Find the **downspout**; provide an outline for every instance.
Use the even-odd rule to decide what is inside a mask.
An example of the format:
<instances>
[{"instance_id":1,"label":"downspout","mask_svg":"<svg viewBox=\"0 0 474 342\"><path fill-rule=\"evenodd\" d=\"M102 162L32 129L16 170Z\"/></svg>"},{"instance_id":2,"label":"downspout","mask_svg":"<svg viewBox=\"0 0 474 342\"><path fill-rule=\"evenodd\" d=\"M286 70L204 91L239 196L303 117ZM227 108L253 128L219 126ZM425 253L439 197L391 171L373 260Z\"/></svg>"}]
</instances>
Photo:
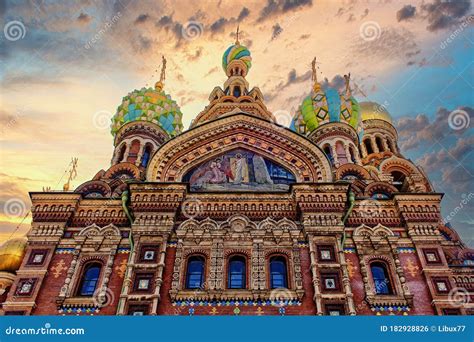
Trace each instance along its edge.
<instances>
[{"instance_id":1,"label":"downspout","mask_svg":"<svg viewBox=\"0 0 474 342\"><path fill-rule=\"evenodd\" d=\"M124 277L124 279L121 290L120 295L124 295L126 291L125 286L129 277L129 273L130 269L129 265L133 262L134 248L134 241L133 239L132 228L129 233L130 253L129 251L128 263ZM121 196L122 202L122 207L130 223L131 228L134 221L132 215L128 206L129 198L129 190L123 191ZM121 314L122 309L124 309L120 307L125 304L123 303L120 298L119 303L117 310L117 314Z\"/></svg>"},{"instance_id":2,"label":"downspout","mask_svg":"<svg viewBox=\"0 0 474 342\"><path fill-rule=\"evenodd\" d=\"M345 226L346 222L352 211L354 207L355 203L355 195L353 191L351 190L350 189L348 196L349 202L350 204L348 209L342 221L342 222L344 226L343 230L343 234L341 244L343 249L345 244L346 238L346 230Z\"/></svg>"}]
</instances>

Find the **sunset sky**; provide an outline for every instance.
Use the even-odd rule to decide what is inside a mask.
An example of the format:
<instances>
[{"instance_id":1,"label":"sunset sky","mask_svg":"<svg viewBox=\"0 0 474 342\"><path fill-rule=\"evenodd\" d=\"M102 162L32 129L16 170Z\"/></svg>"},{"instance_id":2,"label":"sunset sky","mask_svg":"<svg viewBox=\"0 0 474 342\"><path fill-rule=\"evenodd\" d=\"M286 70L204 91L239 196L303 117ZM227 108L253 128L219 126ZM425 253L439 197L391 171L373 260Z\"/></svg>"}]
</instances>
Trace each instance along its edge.
<instances>
[{"instance_id":1,"label":"sunset sky","mask_svg":"<svg viewBox=\"0 0 474 342\"><path fill-rule=\"evenodd\" d=\"M30 1L0 1L1 26L0 37L0 241L10 237L29 209L30 203L28 191L38 191L47 186L59 191L66 180L62 177L72 157L79 157L78 176L73 182L74 188L109 166L114 145L109 127L110 119L124 95L133 90L152 85L158 80L162 55L166 56L168 64L165 89L181 107L185 129L207 103L209 94L215 86L222 85L226 78L221 66L222 53L235 39L236 27L240 25L240 40L252 53L252 67L247 78L251 86L258 86L263 92L267 106L285 125L311 87L311 61L315 55L318 61L318 76L322 83L339 87L343 84L341 75L351 72L353 90L358 101L375 101L385 106L392 116L399 132L399 143L403 154L422 167L429 176L436 191L445 193L442 213L468 244L474 247L474 136L472 128L474 124L474 26L473 7L470 1L427 0L423 1L349 0L173 1ZM13 235L24 235L29 227L30 215ZM455 110L462 122L454 128L449 119Z\"/></svg>"}]
</instances>

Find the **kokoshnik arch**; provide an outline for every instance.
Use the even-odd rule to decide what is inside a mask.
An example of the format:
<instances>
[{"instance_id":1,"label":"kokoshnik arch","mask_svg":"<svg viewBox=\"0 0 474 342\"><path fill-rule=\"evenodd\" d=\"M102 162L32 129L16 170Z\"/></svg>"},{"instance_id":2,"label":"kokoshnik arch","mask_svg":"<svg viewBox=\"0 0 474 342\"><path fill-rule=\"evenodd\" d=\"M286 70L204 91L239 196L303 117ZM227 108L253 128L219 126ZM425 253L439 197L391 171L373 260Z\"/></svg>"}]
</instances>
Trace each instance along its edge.
<instances>
[{"instance_id":1,"label":"kokoshnik arch","mask_svg":"<svg viewBox=\"0 0 474 342\"><path fill-rule=\"evenodd\" d=\"M115 148L110 166L73 191L31 192L33 221L26 239L9 240L0 248L0 313L7 315L194 315L224 314L275 315L366 315L473 314L473 305L450 301L460 289L472 291L474 251L465 246L453 229L442 224L440 209L442 194L434 192L425 173L401 154L397 144L397 132L387 111L377 103L357 101L351 94L349 75L343 94L334 89L322 89L313 64L313 88L294 115L289 128L277 124L273 115L266 107L260 88L250 88L246 78L251 66L251 56L248 49L237 41L224 52L222 65L227 77L223 87L215 87L209 95L209 104L196 117L188 130L184 132L179 107L164 90L165 68L155 87L134 90L122 99L111 125Z\"/></svg>"}]
</instances>

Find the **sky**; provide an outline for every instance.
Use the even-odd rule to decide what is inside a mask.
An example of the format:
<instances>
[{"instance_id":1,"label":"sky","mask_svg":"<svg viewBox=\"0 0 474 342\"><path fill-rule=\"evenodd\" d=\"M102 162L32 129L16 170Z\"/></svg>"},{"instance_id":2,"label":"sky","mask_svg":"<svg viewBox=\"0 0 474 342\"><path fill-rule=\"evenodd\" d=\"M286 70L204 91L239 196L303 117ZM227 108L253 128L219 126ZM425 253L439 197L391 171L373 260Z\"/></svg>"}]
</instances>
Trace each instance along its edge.
<instances>
[{"instance_id":1,"label":"sky","mask_svg":"<svg viewBox=\"0 0 474 342\"><path fill-rule=\"evenodd\" d=\"M319 81L325 86L343 87L343 74L351 73L353 94L360 101L376 101L389 111L398 130L400 147L404 156L423 168L436 191L445 193L442 203L442 218L456 229L467 244L474 247L474 136L472 128L474 124L474 58L473 6L471 1L416 0L357 0L163 1L6 1L0 0L0 231L0 241L25 234L31 223L29 191L40 191L45 187L60 191L65 181L65 172L73 156L78 158L78 176L72 183L73 188L90 179L100 170L109 168L113 149L113 138L109 131L110 119L124 96L135 89L153 85L159 78L162 54L168 58L165 89L181 107L185 129L205 106L212 88L223 85L226 77L221 65L222 54L235 40L236 27L240 26L240 41L252 52L252 67L247 78L251 86L258 86L264 94L266 105L283 124L287 124L300 102L311 90L311 61L316 55Z\"/></svg>"}]
</instances>

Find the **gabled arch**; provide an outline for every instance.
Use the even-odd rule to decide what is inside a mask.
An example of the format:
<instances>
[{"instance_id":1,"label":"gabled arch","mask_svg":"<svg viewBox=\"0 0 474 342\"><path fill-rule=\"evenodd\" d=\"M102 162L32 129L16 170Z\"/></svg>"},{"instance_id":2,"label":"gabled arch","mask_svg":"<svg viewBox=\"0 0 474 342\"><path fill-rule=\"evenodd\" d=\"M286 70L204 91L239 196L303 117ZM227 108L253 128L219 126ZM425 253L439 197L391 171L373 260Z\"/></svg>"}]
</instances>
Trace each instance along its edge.
<instances>
[{"instance_id":1,"label":"gabled arch","mask_svg":"<svg viewBox=\"0 0 474 342\"><path fill-rule=\"evenodd\" d=\"M332 175L329 162L323 152L315 145L305 138L287 129L256 117L241 113L229 115L196 127L172 139L160 148L153 157L149 165L146 177L148 181L180 182L185 174L194 167L225 152L238 148L247 149L281 165L293 174L298 182L332 182Z\"/></svg>"},{"instance_id":2,"label":"gabled arch","mask_svg":"<svg viewBox=\"0 0 474 342\"><path fill-rule=\"evenodd\" d=\"M354 230L353 236L355 237L362 236L360 237L379 236L394 236L394 233L388 228L379 223L374 227L372 228L364 224L361 225Z\"/></svg>"}]
</instances>

